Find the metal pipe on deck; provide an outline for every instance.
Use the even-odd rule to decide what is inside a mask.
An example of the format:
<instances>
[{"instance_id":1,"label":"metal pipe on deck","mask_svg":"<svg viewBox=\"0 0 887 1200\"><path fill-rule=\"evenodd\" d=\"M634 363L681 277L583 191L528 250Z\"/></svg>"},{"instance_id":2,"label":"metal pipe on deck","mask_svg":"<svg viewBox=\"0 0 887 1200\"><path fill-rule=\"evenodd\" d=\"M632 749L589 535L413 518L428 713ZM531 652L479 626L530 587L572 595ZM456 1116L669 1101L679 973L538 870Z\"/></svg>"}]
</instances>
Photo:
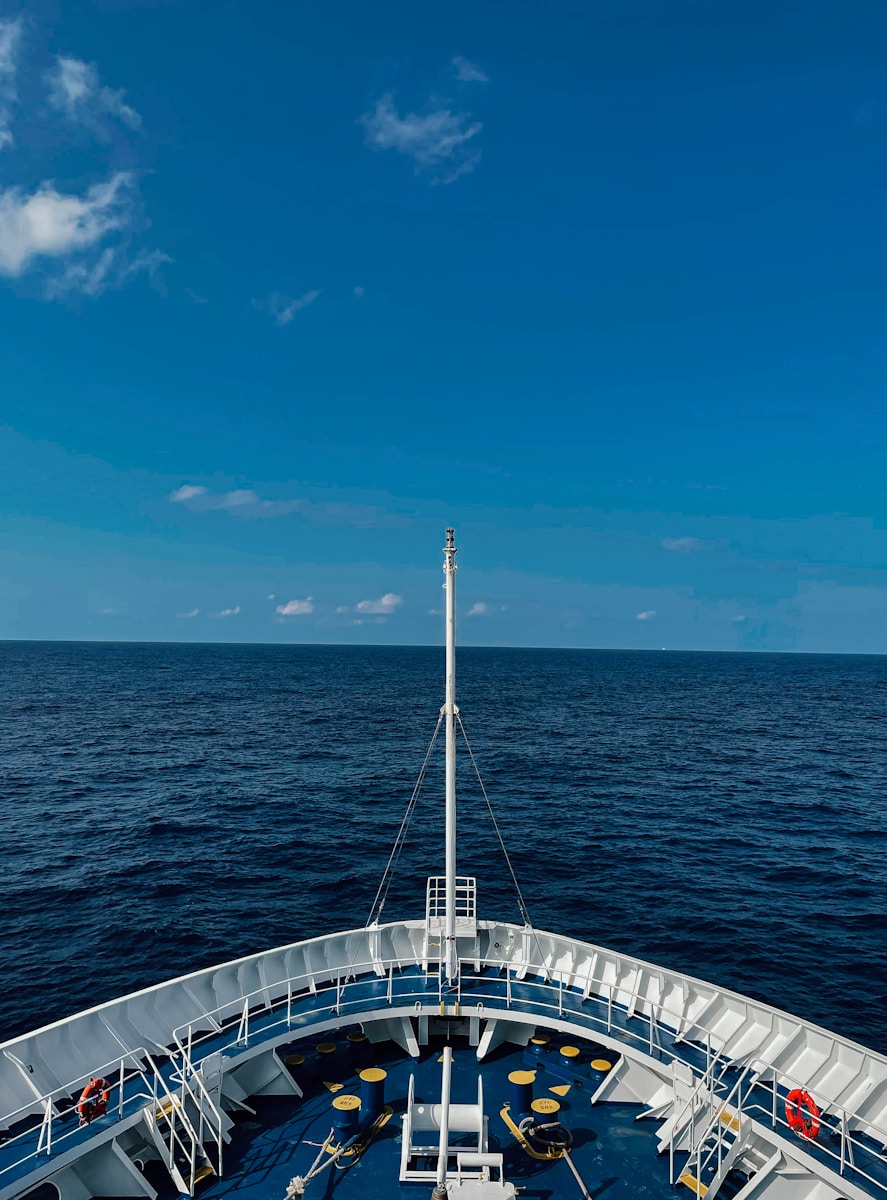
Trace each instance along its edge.
<instances>
[{"instance_id":1,"label":"metal pipe on deck","mask_svg":"<svg viewBox=\"0 0 887 1200\"><path fill-rule=\"evenodd\" d=\"M448 1161L450 1092L451 1088L452 1050L451 1046L445 1046L443 1052L442 1084L441 1095L439 1151L436 1187L432 1194L432 1200L446 1200L447 1194L446 1182Z\"/></svg>"}]
</instances>

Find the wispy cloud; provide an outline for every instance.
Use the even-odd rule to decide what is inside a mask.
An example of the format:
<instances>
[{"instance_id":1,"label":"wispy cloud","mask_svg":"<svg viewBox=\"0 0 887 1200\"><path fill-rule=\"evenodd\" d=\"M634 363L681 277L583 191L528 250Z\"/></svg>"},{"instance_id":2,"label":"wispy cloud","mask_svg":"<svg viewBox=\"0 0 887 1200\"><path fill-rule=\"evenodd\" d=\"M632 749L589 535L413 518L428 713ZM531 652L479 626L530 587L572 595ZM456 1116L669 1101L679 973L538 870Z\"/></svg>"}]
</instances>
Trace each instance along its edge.
<instances>
[{"instance_id":1,"label":"wispy cloud","mask_svg":"<svg viewBox=\"0 0 887 1200\"><path fill-rule=\"evenodd\" d=\"M354 297L358 298L362 298L365 293L365 288L362 286L355 286L353 289L353 293Z\"/></svg>"},{"instance_id":2,"label":"wispy cloud","mask_svg":"<svg viewBox=\"0 0 887 1200\"><path fill-rule=\"evenodd\" d=\"M405 519L389 513L377 506L334 502L317 502L302 498L272 500L264 499L252 489L238 489L226 492L214 492L204 486L185 484L167 494L167 501L180 505L194 513L223 511L234 517L246 519L268 518L296 514L313 524L323 526L344 525L356 528L380 528L405 524Z\"/></svg>"},{"instance_id":3,"label":"wispy cloud","mask_svg":"<svg viewBox=\"0 0 887 1200\"><path fill-rule=\"evenodd\" d=\"M395 611L403 602L402 597L394 593L387 593L376 599L368 599L360 601L355 607L356 612L364 614L386 615Z\"/></svg>"},{"instance_id":4,"label":"wispy cloud","mask_svg":"<svg viewBox=\"0 0 887 1200\"><path fill-rule=\"evenodd\" d=\"M304 599L294 599L290 600L284 604L277 606L276 611L280 616L284 617L308 615L314 612L314 608L313 597L309 596Z\"/></svg>"},{"instance_id":5,"label":"wispy cloud","mask_svg":"<svg viewBox=\"0 0 887 1200\"><path fill-rule=\"evenodd\" d=\"M485 602L475 602L465 614L466 617L485 615L489 614L492 610L491 606Z\"/></svg>"},{"instance_id":6,"label":"wispy cloud","mask_svg":"<svg viewBox=\"0 0 887 1200\"><path fill-rule=\"evenodd\" d=\"M214 617L221 618L226 618L240 614L241 610L240 606L238 605L233 607L224 609L216 613L212 614Z\"/></svg>"},{"instance_id":7,"label":"wispy cloud","mask_svg":"<svg viewBox=\"0 0 887 1200\"><path fill-rule=\"evenodd\" d=\"M187 612L181 612L176 614L177 618L182 619L192 619L198 616L200 612L199 608L195 608Z\"/></svg>"},{"instance_id":8,"label":"wispy cloud","mask_svg":"<svg viewBox=\"0 0 887 1200\"><path fill-rule=\"evenodd\" d=\"M298 510L302 502L297 500L287 501L275 501L263 500L253 489L236 489L228 492L216 493L203 486L186 484L176 489L168 495L168 500L173 503L181 504L192 512L227 511L235 515L250 517L263 517L284 515Z\"/></svg>"},{"instance_id":9,"label":"wispy cloud","mask_svg":"<svg viewBox=\"0 0 887 1200\"><path fill-rule=\"evenodd\" d=\"M130 172L118 172L106 181L93 185L81 196L61 193L50 183L43 183L30 196L15 187L0 191L0 274L18 277L38 258L63 258L95 247L109 236L130 227L134 214L134 178Z\"/></svg>"},{"instance_id":10,"label":"wispy cloud","mask_svg":"<svg viewBox=\"0 0 887 1200\"><path fill-rule=\"evenodd\" d=\"M161 267L174 261L170 256L160 251L141 251L128 261L125 246L113 246L105 249L94 262L77 261L68 263L61 275L49 281L47 285L47 295L52 299L74 291L90 297L97 297L109 289L119 287L134 275L144 272L153 281Z\"/></svg>"},{"instance_id":11,"label":"wispy cloud","mask_svg":"<svg viewBox=\"0 0 887 1200\"><path fill-rule=\"evenodd\" d=\"M480 151L472 142L482 130L482 123L472 119L470 115L453 111L441 105L422 115L410 112L400 115L395 106L392 93L386 93L377 101L374 109L362 115L366 143L375 150L393 150L412 160L416 174L427 176L432 183L447 184L472 171L480 160Z\"/></svg>"},{"instance_id":12,"label":"wispy cloud","mask_svg":"<svg viewBox=\"0 0 887 1200\"><path fill-rule=\"evenodd\" d=\"M489 77L479 66L462 56L456 55L451 61L451 66L457 78L462 82L476 82L485 83L489 82Z\"/></svg>"},{"instance_id":13,"label":"wispy cloud","mask_svg":"<svg viewBox=\"0 0 887 1200\"><path fill-rule=\"evenodd\" d=\"M704 548L706 544L703 540L695 537L681 537L677 538L665 538L661 539L660 544L663 548L669 551L685 554L693 553Z\"/></svg>"},{"instance_id":14,"label":"wispy cloud","mask_svg":"<svg viewBox=\"0 0 887 1200\"><path fill-rule=\"evenodd\" d=\"M111 89L101 84L96 69L91 65L74 57L58 56L54 67L47 73L50 105L74 122L87 128L98 137L107 137L107 119L115 120L134 130L141 126L141 117L124 99L124 89Z\"/></svg>"},{"instance_id":15,"label":"wispy cloud","mask_svg":"<svg viewBox=\"0 0 887 1200\"><path fill-rule=\"evenodd\" d=\"M641 621L649 621L656 617L656 610L644 610L636 614L636 620Z\"/></svg>"},{"instance_id":16,"label":"wispy cloud","mask_svg":"<svg viewBox=\"0 0 887 1200\"><path fill-rule=\"evenodd\" d=\"M291 323L297 313L311 305L322 295L320 289L314 289L297 298L290 297L282 293L276 292L272 293L268 300L252 299L252 306L260 311L267 311L279 327Z\"/></svg>"},{"instance_id":17,"label":"wispy cloud","mask_svg":"<svg viewBox=\"0 0 887 1200\"><path fill-rule=\"evenodd\" d=\"M18 50L21 31L21 19L0 19L0 150L13 144L14 140L11 130L12 114L12 106L17 99L16 79L18 60Z\"/></svg>"}]
</instances>

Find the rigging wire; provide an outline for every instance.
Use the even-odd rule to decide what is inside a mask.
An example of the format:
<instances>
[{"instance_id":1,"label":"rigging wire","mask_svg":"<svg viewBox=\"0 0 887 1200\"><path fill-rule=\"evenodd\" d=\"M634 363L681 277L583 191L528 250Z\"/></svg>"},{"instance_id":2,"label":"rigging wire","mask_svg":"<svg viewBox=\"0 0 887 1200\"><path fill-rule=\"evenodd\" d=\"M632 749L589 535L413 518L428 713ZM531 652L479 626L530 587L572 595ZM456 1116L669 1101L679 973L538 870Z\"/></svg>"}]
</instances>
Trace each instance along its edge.
<instances>
[{"instance_id":1,"label":"rigging wire","mask_svg":"<svg viewBox=\"0 0 887 1200\"><path fill-rule=\"evenodd\" d=\"M428 766L444 717L444 710L441 711L424 760L384 871L366 923L368 928L373 922L374 912L376 919L380 919L388 893L405 841L406 833L422 787Z\"/></svg>"},{"instance_id":2,"label":"rigging wire","mask_svg":"<svg viewBox=\"0 0 887 1200\"><path fill-rule=\"evenodd\" d=\"M540 967L545 973L547 978L549 974L545 955L539 940L539 936L530 918L516 874L502 836L482 779L473 751L462 722L461 715L457 714L458 723L484 799L486 803L493 826L517 895L519 910L526 926L529 930L538 953Z\"/></svg>"},{"instance_id":3,"label":"rigging wire","mask_svg":"<svg viewBox=\"0 0 887 1200\"><path fill-rule=\"evenodd\" d=\"M502 836L482 779L473 751L462 722L461 715L457 715L458 723L485 802L501 849L517 895L519 910L526 925L532 928L532 924L516 874Z\"/></svg>"}]
</instances>

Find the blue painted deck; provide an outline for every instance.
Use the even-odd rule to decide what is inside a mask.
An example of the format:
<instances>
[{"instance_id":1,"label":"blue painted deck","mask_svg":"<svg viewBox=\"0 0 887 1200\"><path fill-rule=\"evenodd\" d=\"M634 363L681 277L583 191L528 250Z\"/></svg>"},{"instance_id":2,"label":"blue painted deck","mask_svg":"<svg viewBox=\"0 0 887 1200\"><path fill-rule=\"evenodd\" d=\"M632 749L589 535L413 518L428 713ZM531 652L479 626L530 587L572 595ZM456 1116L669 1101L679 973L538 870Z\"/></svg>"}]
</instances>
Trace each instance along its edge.
<instances>
[{"instance_id":1,"label":"blue painted deck","mask_svg":"<svg viewBox=\"0 0 887 1200\"><path fill-rule=\"evenodd\" d=\"M324 1083L342 1084L345 1093L360 1094L359 1070L371 1063L387 1070L386 1102L395 1112L355 1165L342 1170L331 1167L309 1185L306 1197L377 1197L430 1195L432 1183L398 1183L403 1122L410 1073L415 1074L416 1099L437 1103L440 1098L442 1038L435 1038L416 1061L389 1042L354 1052L340 1036L337 1055L320 1059L315 1050L316 1038L298 1041L284 1051L304 1054L305 1063L292 1069L306 1097L256 1099L257 1117L241 1117L225 1152L224 1177L202 1186L200 1196L208 1200L227 1196L239 1200L282 1200L292 1175L307 1173L332 1125L332 1094ZM590 1088L573 1086L564 1098L549 1091L563 1080L543 1067L537 1074L535 1097L549 1096L562 1103L561 1120L574 1137L573 1160L593 1195L615 1200L643 1197L660 1200L674 1195L668 1181L667 1159L656 1157L652 1123L635 1122L639 1105L590 1104ZM520 1194L532 1200L579 1196L579 1188L565 1162L535 1162L518 1146L499 1114L509 1097L508 1072L526 1066L524 1049L503 1046L480 1065L466 1039L454 1039L453 1102L475 1103L478 1073L483 1077L485 1108L489 1121L490 1151L504 1153L505 1178L525 1189ZM586 1071L589 1058L602 1054L602 1047L569 1039L583 1050L579 1072ZM560 1040L552 1042L551 1060L557 1060Z\"/></svg>"}]
</instances>

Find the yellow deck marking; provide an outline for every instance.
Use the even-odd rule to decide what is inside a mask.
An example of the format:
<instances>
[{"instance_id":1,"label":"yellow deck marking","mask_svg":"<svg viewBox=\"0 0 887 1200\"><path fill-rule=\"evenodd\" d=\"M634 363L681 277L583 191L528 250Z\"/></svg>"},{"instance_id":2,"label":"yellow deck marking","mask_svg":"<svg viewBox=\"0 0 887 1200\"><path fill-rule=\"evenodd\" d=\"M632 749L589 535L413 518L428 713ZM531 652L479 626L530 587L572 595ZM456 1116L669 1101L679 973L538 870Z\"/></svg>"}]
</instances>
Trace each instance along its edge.
<instances>
[{"instance_id":1,"label":"yellow deck marking","mask_svg":"<svg viewBox=\"0 0 887 1200\"><path fill-rule=\"evenodd\" d=\"M198 1168L193 1179L195 1184L208 1177L215 1174L215 1171L211 1164L207 1163Z\"/></svg>"},{"instance_id":2,"label":"yellow deck marking","mask_svg":"<svg viewBox=\"0 0 887 1200\"><path fill-rule=\"evenodd\" d=\"M572 1085L568 1084L552 1086L549 1091L561 1097L565 1096L570 1090Z\"/></svg>"},{"instance_id":3,"label":"yellow deck marking","mask_svg":"<svg viewBox=\"0 0 887 1200\"><path fill-rule=\"evenodd\" d=\"M679 1182L684 1184L701 1197L705 1196L708 1190L707 1186L696 1179L693 1175L688 1172L684 1172L679 1178Z\"/></svg>"},{"instance_id":4,"label":"yellow deck marking","mask_svg":"<svg viewBox=\"0 0 887 1200\"><path fill-rule=\"evenodd\" d=\"M337 1082L323 1081L323 1085L331 1092L334 1093L343 1089L345 1085Z\"/></svg>"},{"instance_id":5,"label":"yellow deck marking","mask_svg":"<svg viewBox=\"0 0 887 1200\"><path fill-rule=\"evenodd\" d=\"M729 1110L725 1109L720 1112L720 1120L726 1127L734 1131L738 1131L740 1127L738 1118L734 1113Z\"/></svg>"},{"instance_id":6,"label":"yellow deck marking","mask_svg":"<svg viewBox=\"0 0 887 1200\"><path fill-rule=\"evenodd\" d=\"M593 1059L590 1065L595 1071L605 1072L611 1070L612 1064L610 1061L603 1059Z\"/></svg>"},{"instance_id":7,"label":"yellow deck marking","mask_svg":"<svg viewBox=\"0 0 887 1200\"><path fill-rule=\"evenodd\" d=\"M537 1151L531 1146L510 1117L508 1105L499 1111L502 1119L524 1151L533 1159L546 1162L563 1157L563 1150L553 1150L543 1154Z\"/></svg>"},{"instance_id":8,"label":"yellow deck marking","mask_svg":"<svg viewBox=\"0 0 887 1200\"><path fill-rule=\"evenodd\" d=\"M361 1155L369 1145L376 1133L387 1124L393 1114L393 1110L390 1106L386 1105L376 1120L367 1132L366 1136L349 1149L343 1153L342 1158L348 1158ZM325 1148L330 1155L338 1153L339 1147L336 1143L329 1141Z\"/></svg>"}]
</instances>

